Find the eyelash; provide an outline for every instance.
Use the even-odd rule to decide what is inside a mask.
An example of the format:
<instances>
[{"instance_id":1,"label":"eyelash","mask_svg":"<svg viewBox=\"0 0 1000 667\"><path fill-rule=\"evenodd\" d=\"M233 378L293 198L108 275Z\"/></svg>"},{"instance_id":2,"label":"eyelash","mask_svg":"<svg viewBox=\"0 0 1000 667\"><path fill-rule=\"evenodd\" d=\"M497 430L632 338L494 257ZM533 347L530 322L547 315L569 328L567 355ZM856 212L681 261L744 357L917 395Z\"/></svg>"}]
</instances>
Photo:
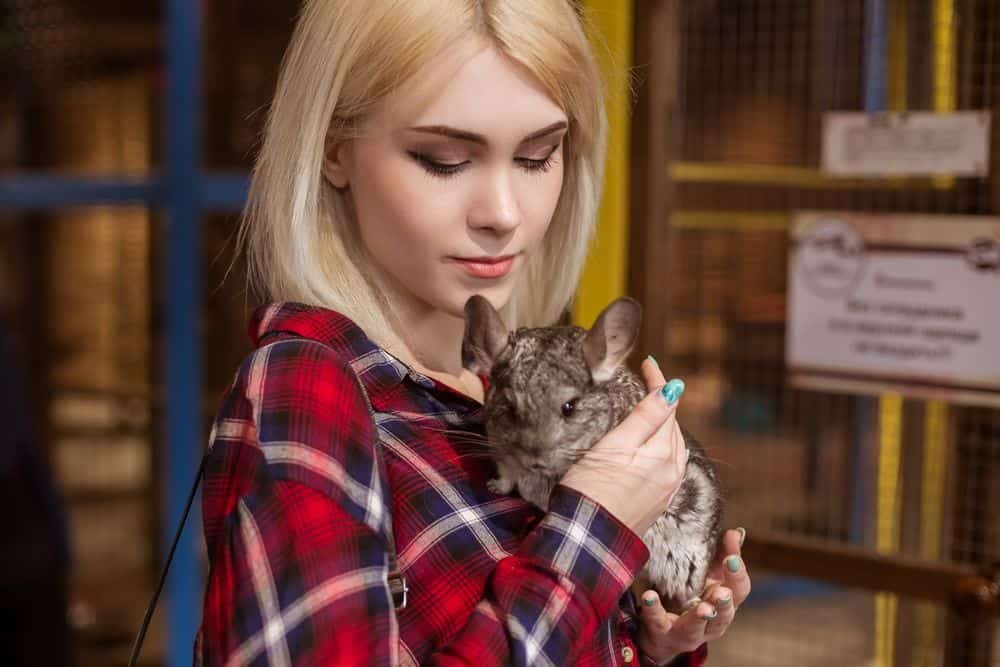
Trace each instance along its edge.
<instances>
[{"instance_id":1,"label":"eyelash","mask_svg":"<svg viewBox=\"0 0 1000 667\"><path fill-rule=\"evenodd\" d=\"M456 175L464 169L466 162L451 165L435 161L425 154L413 151L408 151L412 158L418 162L428 173L441 178L447 178ZM523 158L514 158L526 170L533 173L544 173L548 171L554 162L554 156L559 146L555 146L545 158L538 160Z\"/></svg>"}]
</instances>

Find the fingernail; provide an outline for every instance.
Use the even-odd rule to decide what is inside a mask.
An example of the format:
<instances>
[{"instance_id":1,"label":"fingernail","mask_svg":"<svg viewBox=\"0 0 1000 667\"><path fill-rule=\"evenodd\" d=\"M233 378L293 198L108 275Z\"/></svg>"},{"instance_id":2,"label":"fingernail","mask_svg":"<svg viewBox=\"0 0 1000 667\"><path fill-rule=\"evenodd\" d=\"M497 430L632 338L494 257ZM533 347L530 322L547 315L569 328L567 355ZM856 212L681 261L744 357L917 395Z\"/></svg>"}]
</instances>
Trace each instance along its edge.
<instances>
[{"instance_id":1,"label":"fingernail","mask_svg":"<svg viewBox=\"0 0 1000 667\"><path fill-rule=\"evenodd\" d=\"M675 378L670 380L660 391L661 396L664 398L669 405L674 405L679 400L685 389L685 385L683 381Z\"/></svg>"},{"instance_id":2,"label":"fingernail","mask_svg":"<svg viewBox=\"0 0 1000 667\"><path fill-rule=\"evenodd\" d=\"M717 617L718 615L718 611L713 609L713 611L709 614L704 615L700 615L699 618L706 621L711 620Z\"/></svg>"},{"instance_id":3,"label":"fingernail","mask_svg":"<svg viewBox=\"0 0 1000 667\"><path fill-rule=\"evenodd\" d=\"M648 607L652 607L656 604L657 598L654 594L649 596L643 596L643 604Z\"/></svg>"},{"instance_id":4,"label":"fingernail","mask_svg":"<svg viewBox=\"0 0 1000 667\"><path fill-rule=\"evenodd\" d=\"M730 596L726 598L722 598L716 601L715 606L724 608L729 606L733 600Z\"/></svg>"},{"instance_id":5,"label":"fingernail","mask_svg":"<svg viewBox=\"0 0 1000 667\"><path fill-rule=\"evenodd\" d=\"M651 355L647 355L647 359L648 359L658 367L659 367L659 365L655 358Z\"/></svg>"},{"instance_id":6,"label":"fingernail","mask_svg":"<svg viewBox=\"0 0 1000 667\"><path fill-rule=\"evenodd\" d=\"M740 559L737 555L732 555L727 557L725 561L726 566L730 572L735 573L740 570Z\"/></svg>"},{"instance_id":7,"label":"fingernail","mask_svg":"<svg viewBox=\"0 0 1000 667\"><path fill-rule=\"evenodd\" d=\"M746 536L746 529L742 527L737 527L736 530L740 533L739 544L741 548L744 543Z\"/></svg>"},{"instance_id":8,"label":"fingernail","mask_svg":"<svg viewBox=\"0 0 1000 667\"><path fill-rule=\"evenodd\" d=\"M696 606L702 602L702 599L699 597L695 597L686 602L684 606L685 609L690 609Z\"/></svg>"}]
</instances>

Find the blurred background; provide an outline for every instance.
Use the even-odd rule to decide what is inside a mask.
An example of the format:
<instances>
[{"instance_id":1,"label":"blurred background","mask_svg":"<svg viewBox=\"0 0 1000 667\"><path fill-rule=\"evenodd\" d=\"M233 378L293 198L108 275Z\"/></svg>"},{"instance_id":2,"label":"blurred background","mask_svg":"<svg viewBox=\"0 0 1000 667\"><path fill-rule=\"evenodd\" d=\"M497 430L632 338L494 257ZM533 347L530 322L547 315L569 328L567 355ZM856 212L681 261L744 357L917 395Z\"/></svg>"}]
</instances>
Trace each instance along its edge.
<instances>
[{"instance_id":1,"label":"blurred background","mask_svg":"<svg viewBox=\"0 0 1000 667\"><path fill-rule=\"evenodd\" d=\"M988 402L919 395L903 387L878 391L806 388L790 382L785 354L791 219L800 210L1000 216L1000 141L989 135L989 170L976 176L841 178L821 170L824 115L834 111L983 111L996 122L1000 101L1000 2L987 0L586 0L580 3L600 32L609 62L634 66L634 99L620 80L612 88L608 181L599 235L572 317L585 327L613 297L627 292L645 304L642 356L651 352L688 386L684 420L718 462L728 498L726 526L745 525L754 592L727 636L712 646L712 665L1000 665L997 574L1000 563L1000 409ZM7 652L5 664L123 665L189 493L217 403L249 346L245 325L250 308L239 261L225 281L249 169L298 3L220 0L119 3L108 0L8 0L0 6L0 66L7 93L0 97L0 406L7 418L0 453L0 488L17 515L0 553L0 629L9 645L33 645L31 656ZM199 619L203 563L199 518L194 513L144 647L142 665L188 664ZM988 340L986 349L1000 356L1000 340Z\"/></svg>"}]
</instances>

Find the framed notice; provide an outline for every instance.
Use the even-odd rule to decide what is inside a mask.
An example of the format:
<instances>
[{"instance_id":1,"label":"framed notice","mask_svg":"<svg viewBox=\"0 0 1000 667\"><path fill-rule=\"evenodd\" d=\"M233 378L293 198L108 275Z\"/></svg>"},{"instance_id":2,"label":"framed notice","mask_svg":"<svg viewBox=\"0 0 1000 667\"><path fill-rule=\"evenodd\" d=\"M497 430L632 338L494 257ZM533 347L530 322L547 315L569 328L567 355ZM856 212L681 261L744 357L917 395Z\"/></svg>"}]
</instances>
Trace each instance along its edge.
<instances>
[{"instance_id":1,"label":"framed notice","mask_svg":"<svg viewBox=\"0 0 1000 667\"><path fill-rule=\"evenodd\" d=\"M831 112L823 116L822 163L823 171L840 176L987 176L989 167L990 113L983 111L963 111L946 113L924 112L881 113Z\"/></svg>"},{"instance_id":2,"label":"framed notice","mask_svg":"<svg viewBox=\"0 0 1000 667\"><path fill-rule=\"evenodd\" d=\"M900 392L914 397L941 398L966 403L1000 405L1000 217L861 214L832 212L799 212L793 216L790 247L786 363L795 386L862 393Z\"/></svg>"}]
</instances>

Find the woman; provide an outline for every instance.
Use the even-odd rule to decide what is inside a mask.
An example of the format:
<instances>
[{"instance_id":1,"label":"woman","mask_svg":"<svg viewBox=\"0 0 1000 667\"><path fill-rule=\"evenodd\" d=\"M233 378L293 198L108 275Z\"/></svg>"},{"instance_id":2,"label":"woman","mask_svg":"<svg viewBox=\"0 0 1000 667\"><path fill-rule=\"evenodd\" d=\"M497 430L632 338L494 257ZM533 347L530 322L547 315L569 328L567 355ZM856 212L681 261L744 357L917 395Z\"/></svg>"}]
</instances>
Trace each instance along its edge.
<instances>
[{"instance_id":1,"label":"woman","mask_svg":"<svg viewBox=\"0 0 1000 667\"><path fill-rule=\"evenodd\" d=\"M214 422L203 497L203 516L210 566L197 656L206 664L637 664L701 664L705 641L721 635L750 586L739 556L740 532L730 531L704 600L679 617L667 613L648 591L638 613L627 588L649 555L638 536L663 511L683 475L686 453L675 417L676 397L663 398L664 378L652 360L641 368L651 392L629 417L565 475L544 514L515 496L493 495L486 486L495 471L482 444L481 404L485 380L462 368L463 305L471 294L484 294L513 327L552 324L565 309L574 291L595 222L605 141L601 85L582 25L570 1L390 0L314 0L306 3L285 57L241 232L250 260L252 286L268 303L254 311L249 332L257 349L242 364Z\"/></svg>"}]
</instances>

